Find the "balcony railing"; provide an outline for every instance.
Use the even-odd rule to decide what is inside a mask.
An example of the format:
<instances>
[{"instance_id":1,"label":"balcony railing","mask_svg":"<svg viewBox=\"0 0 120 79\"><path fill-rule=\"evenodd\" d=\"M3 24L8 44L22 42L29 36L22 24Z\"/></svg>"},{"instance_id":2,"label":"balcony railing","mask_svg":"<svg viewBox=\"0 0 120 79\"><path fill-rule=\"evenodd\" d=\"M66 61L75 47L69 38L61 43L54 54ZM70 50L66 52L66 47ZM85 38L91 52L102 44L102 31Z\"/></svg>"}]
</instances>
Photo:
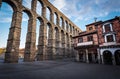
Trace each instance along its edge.
<instances>
[{"instance_id":1,"label":"balcony railing","mask_svg":"<svg viewBox=\"0 0 120 79\"><path fill-rule=\"evenodd\" d=\"M106 42L108 43L102 43L104 44L99 46L104 46L115 45L118 43L114 42Z\"/></svg>"},{"instance_id":2,"label":"balcony railing","mask_svg":"<svg viewBox=\"0 0 120 79\"><path fill-rule=\"evenodd\" d=\"M88 41L90 42L86 42L78 43L77 46L82 46L93 45L93 41Z\"/></svg>"}]
</instances>

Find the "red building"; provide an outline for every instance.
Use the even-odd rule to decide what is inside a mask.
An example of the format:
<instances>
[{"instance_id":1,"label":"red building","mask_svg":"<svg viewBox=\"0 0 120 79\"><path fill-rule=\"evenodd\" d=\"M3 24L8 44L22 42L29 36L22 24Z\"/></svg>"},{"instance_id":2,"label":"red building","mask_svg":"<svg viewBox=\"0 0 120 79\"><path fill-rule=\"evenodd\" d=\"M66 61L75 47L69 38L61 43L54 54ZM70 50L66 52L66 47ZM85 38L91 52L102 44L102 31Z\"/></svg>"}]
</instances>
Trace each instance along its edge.
<instances>
[{"instance_id":1,"label":"red building","mask_svg":"<svg viewBox=\"0 0 120 79\"><path fill-rule=\"evenodd\" d=\"M119 66L120 62L120 19L119 17L115 17L115 18L105 21L100 21L96 22L86 25L86 31L79 33L79 35L74 37L73 36L74 43L74 47L77 51L76 56L76 60L78 61L90 63L94 63L111 64L118 64Z\"/></svg>"}]
</instances>

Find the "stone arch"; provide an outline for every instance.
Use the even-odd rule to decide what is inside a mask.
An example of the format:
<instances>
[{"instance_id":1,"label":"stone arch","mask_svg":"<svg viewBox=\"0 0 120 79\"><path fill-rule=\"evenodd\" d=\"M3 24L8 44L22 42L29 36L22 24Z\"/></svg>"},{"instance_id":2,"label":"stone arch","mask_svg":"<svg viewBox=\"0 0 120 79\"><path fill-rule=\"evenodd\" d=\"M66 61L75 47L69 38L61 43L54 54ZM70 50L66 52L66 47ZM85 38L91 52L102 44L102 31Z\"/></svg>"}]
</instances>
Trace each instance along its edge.
<instances>
[{"instance_id":1,"label":"stone arch","mask_svg":"<svg viewBox=\"0 0 120 79\"><path fill-rule=\"evenodd\" d=\"M13 11L13 7L7 3L6 2L1 2L2 0L0 2L0 18L1 20L0 20L0 26L2 26L2 27L0 27L0 37L2 37L0 41L0 49L2 49L1 54L2 56L1 59L3 59L4 60L5 57L5 54L4 53L6 53L6 48L7 46L6 45L8 44L8 39L9 39L8 34L10 37L9 33L12 26L11 24L12 24L12 20L10 20L6 25L6 22L3 21L3 22L1 22L2 21L2 19L5 19L6 20L6 14L8 16L8 14L10 19L14 19L14 18L12 18L13 17L13 13L14 11ZM3 14L1 14L2 10L4 14L4 9L6 8L5 12L6 11L4 15ZM7 9L9 7L11 10ZM4 26L6 27L4 28ZM2 29L3 27L4 29ZM2 6L1 3L2 3ZM9 12L9 13L6 13ZM1 23L3 23L1 24ZM5 24L5 25L4 24ZM12 34L13 35L13 34ZM4 37L3 37L4 36Z\"/></svg>"},{"instance_id":2,"label":"stone arch","mask_svg":"<svg viewBox=\"0 0 120 79\"><path fill-rule=\"evenodd\" d=\"M36 13L40 15L42 15L42 9L44 5L42 1L37 0L37 2L36 6L37 4L36 9Z\"/></svg>"},{"instance_id":3,"label":"stone arch","mask_svg":"<svg viewBox=\"0 0 120 79\"><path fill-rule=\"evenodd\" d=\"M56 45L54 46L59 47L59 43L58 43L60 38L59 34L59 30L58 27L55 27L55 43Z\"/></svg>"},{"instance_id":4,"label":"stone arch","mask_svg":"<svg viewBox=\"0 0 120 79\"><path fill-rule=\"evenodd\" d=\"M70 24L68 22L68 31L66 31L70 33Z\"/></svg>"},{"instance_id":5,"label":"stone arch","mask_svg":"<svg viewBox=\"0 0 120 79\"><path fill-rule=\"evenodd\" d=\"M44 2L42 0L38 0L42 6L43 8L44 6Z\"/></svg>"},{"instance_id":6,"label":"stone arch","mask_svg":"<svg viewBox=\"0 0 120 79\"><path fill-rule=\"evenodd\" d=\"M58 18L58 15L55 11L54 13L54 24L57 25L58 23L57 24L58 20L57 22Z\"/></svg>"},{"instance_id":7,"label":"stone arch","mask_svg":"<svg viewBox=\"0 0 120 79\"><path fill-rule=\"evenodd\" d=\"M51 19L52 11L50 7L49 6L46 7L47 9L46 8L47 14L46 16L48 17L46 17L49 22Z\"/></svg>"},{"instance_id":8,"label":"stone arch","mask_svg":"<svg viewBox=\"0 0 120 79\"><path fill-rule=\"evenodd\" d=\"M40 40L41 42L40 36L43 32L44 31L43 27L44 29L44 22L43 17L42 19L39 15L37 18L39 21L40 22L39 27L39 32L38 41L38 45L40 45Z\"/></svg>"},{"instance_id":9,"label":"stone arch","mask_svg":"<svg viewBox=\"0 0 120 79\"><path fill-rule=\"evenodd\" d=\"M63 28L63 19L64 18L60 17L60 27Z\"/></svg>"},{"instance_id":10,"label":"stone arch","mask_svg":"<svg viewBox=\"0 0 120 79\"><path fill-rule=\"evenodd\" d=\"M103 53L103 58L104 64L112 64L112 54L109 50L105 50Z\"/></svg>"},{"instance_id":11,"label":"stone arch","mask_svg":"<svg viewBox=\"0 0 120 79\"><path fill-rule=\"evenodd\" d=\"M13 11L19 11L20 8L18 7L18 3L14 0L15 1L11 0L2 0L2 2L6 2L8 4L12 7Z\"/></svg>"},{"instance_id":12,"label":"stone arch","mask_svg":"<svg viewBox=\"0 0 120 79\"><path fill-rule=\"evenodd\" d=\"M9 63L14 62L18 62L19 47L20 43L20 38L21 28L22 14L20 6L22 6L20 4L21 2L18 3L17 1L13 0L2 0L2 2L4 2L8 4L12 7L13 11L12 20L9 33L7 45L5 56L5 62Z\"/></svg>"},{"instance_id":13,"label":"stone arch","mask_svg":"<svg viewBox=\"0 0 120 79\"><path fill-rule=\"evenodd\" d=\"M33 13L29 10L25 8L23 8L23 12L25 12L29 17L29 19L33 19Z\"/></svg>"},{"instance_id":14,"label":"stone arch","mask_svg":"<svg viewBox=\"0 0 120 79\"><path fill-rule=\"evenodd\" d=\"M47 45L50 46L51 44L51 38L52 40L54 35L53 34L54 31L52 26L48 21L47 26Z\"/></svg>"},{"instance_id":15,"label":"stone arch","mask_svg":"<svg viewBox=\"0 0 120 79\"><path fill-rule=\"evenodd\" d=\"M114 54L116 63L116 65L120 65L120 50L116 50Z\"/></svg>"},{"instance_id":16,"label":"stone arch","mask_svg":"<svg viewBox=\"0 0 120 79\"><path fill-rule=\"evenodd\" d=\"M65 28L66 26L66 31L68 31L68 23L69 22L65 21L66 25Z\"/></svg>"}]
</instances>

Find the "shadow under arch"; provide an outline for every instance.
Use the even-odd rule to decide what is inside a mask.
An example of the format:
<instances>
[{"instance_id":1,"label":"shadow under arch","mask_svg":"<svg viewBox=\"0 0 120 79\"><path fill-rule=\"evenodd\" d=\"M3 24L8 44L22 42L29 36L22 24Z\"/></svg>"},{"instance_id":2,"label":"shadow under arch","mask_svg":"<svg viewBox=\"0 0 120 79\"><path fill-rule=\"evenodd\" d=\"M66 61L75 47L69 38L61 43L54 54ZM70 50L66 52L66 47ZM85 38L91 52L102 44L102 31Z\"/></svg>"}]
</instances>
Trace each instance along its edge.
<instances>
[{"instance_id":1,"label":"shadow under arch","mask_svg":"<svg viewBox=\"0 0 120 79\"><path fill-rule=\"evenodd\" d=\"M120 65L120 50L116 50L114 54L116 63L116 65Z\"/></svg>"},{"instance_id":2,"label":"shadow under arch","mask_svg":"<svg viewBox=\"0 0 120 79\"><path fill-rule=\"evenodd\" d=\"M105 50L103 53L103 56L104 64L110 64L111 66L112 62L112 54L109 50Z\"/></svg>"}]
</instances>

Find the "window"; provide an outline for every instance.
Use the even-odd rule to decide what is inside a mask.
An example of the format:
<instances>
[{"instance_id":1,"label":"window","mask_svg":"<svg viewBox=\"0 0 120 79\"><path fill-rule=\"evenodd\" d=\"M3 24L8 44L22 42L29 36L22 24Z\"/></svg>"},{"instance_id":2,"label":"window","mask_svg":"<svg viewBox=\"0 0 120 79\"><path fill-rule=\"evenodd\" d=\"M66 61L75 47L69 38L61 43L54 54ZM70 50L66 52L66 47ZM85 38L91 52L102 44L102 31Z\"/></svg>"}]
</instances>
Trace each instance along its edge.
<instances>
[{"instance_id":1,"label":"window","mask_svg":"<svg viewBox=\"0 0 120 79\"><path fill-rule=\"evenodd\" d=\"M112 24L108 23L106 24L104 24L103 27L103 32L109 32L113 31L112 26Z\"/></svg>"},{"instance_id":2,"label":"window","mask_svg":"<svg viewBox=\"0 0 120 79\"><path fill-rule=\"evenodd\" d=\"M91 27L89 27L89 31L92 30L94 29Z\"/></svg>"},{"instance_id":3,"label":"window","mask_svg":"<svg viewBox=\"0 0 120 79\"><path fill-rule=\"evenodd\" d=\"M87 37L88 41L93 41L93 36L89 36Z\"/></svg>"},{"instance_id":4,"label":"window","mask_svg":"<svg viewBox=\"0 0 120 79\"><path fill-rule=\"evenodd\" d=\"M105 32L110 32L111 31L110 24L106 24L105 26L104 24L105 30Z\"/></svg>"},{"instance_id":5,"label":"window","mask_svg":"<svg viewBox=\"0 0 120 79\"><path fill-rule=\"evenodd\" d=\"M114 42L113 35L109 35L105 37L107 38L107 42Z\"/></svg>"},{"instance_id":6,"label":"window","mask_svg":"<svg viewBox=\"0 0 120 79\"><path fill-rule=\"evenodd\" d=\"M78 44L79 43L83 42L83 38L79 38L78 40Z\"/></svg>"}]
</instances>

